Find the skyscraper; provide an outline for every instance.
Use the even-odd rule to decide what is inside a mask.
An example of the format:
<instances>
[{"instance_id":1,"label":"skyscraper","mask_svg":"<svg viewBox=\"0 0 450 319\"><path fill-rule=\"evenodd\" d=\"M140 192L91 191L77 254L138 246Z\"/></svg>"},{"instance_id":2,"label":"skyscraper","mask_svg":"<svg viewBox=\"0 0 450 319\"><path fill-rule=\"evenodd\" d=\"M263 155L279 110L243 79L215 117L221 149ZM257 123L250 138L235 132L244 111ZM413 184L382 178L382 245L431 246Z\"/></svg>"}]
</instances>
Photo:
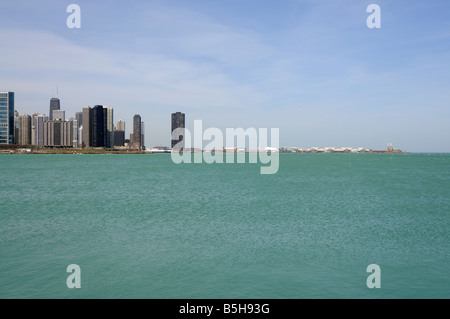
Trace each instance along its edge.
<instances>
[{"instance_id":1,"label":"skyscraper","mask_svg":"<svg viewBox=\"0 0 450 319\"><path fill-rule=\"evenodd\" d=\"M82 110L82 124L83 128L82 133L82 147L92 147L92 114L93 114L92 110L89 106L85 106Z\"/></svg>"},{"instance_id":2,"label":"skyscraper","mask_svg":"<svg viewBox=\"0 0 450 319\"><path fill-rule=\"evenodd\" d=\"M105 129L104 138L104 147L108 148L112 148L114 147L114 143L113 116L113 108L108 106L104 106L103 108L104 120L104 131Z\"/></svg>"},{"instance_id":3,"label":"skyscraper","mask_svg":"<svg viewBox=\"0 0 450 319\"><path fill-rule=\"evenodd\" d=\"M34 118L34 125L35 127L34 132L35 130L34 137L34 145L41 147L45 146L44 145L44 122L48 120L48 117L42 114L37 114Z\"/></svg>"},{"instance_id":4,"label":"skyscraper","mask_svg":"<svg viewBox=\"0 0 450 319\"><path fill-rule=\"evenodd\" d=\"M51 98L50 103L49 115L49 119L50 121L53 120L53 111L56 110L60 110L60 100L57 98Z\"/></svg>"},{"instance_id":5,"label":"skyscraper","mask_svg":"<svg viewBox=\"0 0 450 319\"><path fill-rule=\"evenodd\" d=\"M19 111L18 113L15 109L14 114L14 137L13 144L18 144L19 140Z\"/></svg>"},{"instance_id":6,"label":"skyscraper","mask_svg":"<svg viewBox=\"0 0 450 319\"><path fill-rule=\"evenodd\" d=\"M137 150L141 150L142 148L141 137L142 139L142 131L141 124L142 124L140 115L136 114L133 118L133 137L131 142L132 144L132 148Z\"/></svg>"},{"instance_id":7,"label":"skyscraper","mask_svg":"<svg viewBox=\"0 0 450 319\"><path fill-rule=\"evenodd\" d=\"M79 127L78 132L78 147L83 147L83 142L82 138L83 134L83 126L82 123Z\"/></svg>"},{"instance_id":8,"label":"skyscraper","mask_svg":"<svg viewBox=\"0 0 450 319\"><path fill-rule=\"evenodd\" d=\"M69 117L69 122L73 123L72 124L72 145L74 148L78 147L78 133L79 127L78 122L76 118L71 117L70 119Z\"/></svg>"},{"instance_id":9,"label":"skyscraper","mask_svg":"<svg viewBox=\"0 0 450 319\"><path fill-rule=\"evenodd\" d=\"M66 121L57 120L55 121L44 121L44 146L49 147L71 147L73 142L72 131L73 131L72 122Z\"/></svg>"},{"instance_id":10,"label":"skyscraper","mask_svg":"<svg viewBox=\"0 0 450 319\"><path fill-rule=\"evenodd\" d=\"M144 122L141 122L141 149L144 150L145 150L144 133L145 135Z\"/></svg>"},{"instance_id":11,"label":"skyscraper","mask_svg":"<svg viewBox=\"0 0 450 319\"><path fill-rule=\"evenodd\" d=\"M83 130L79 130L82 128L82 112L76 112L75 115L75 119L77 120L78 128L76 137L77 139L77 147L82 147L82 137L79 132ZM75 140L75 137L74 138Z\"/></svg>"},{"instance_id":12,"label":"skyscraper","mask_svg":"<svg viewBox=\"0 0 450 319\"><path fill-rule=\"evenodd\" d=\"M114 146L120 146L118 147L124 146L125 140L125 123L122 119L117 122L117 126L115 131L114 132Z\"/></svg>"},{"instance_id":13,"label":"skyscraper","mask_svg":"<svg viewBox=\"0 0 450 319\"><path fill-rule=\"evenodd\" d=\"M31 143L31 116L27 114L23 114L19 116L19 133L18 144L23 145L30 145Z\"/></svg>"},{"instance_id":14,"label":"skyscraper","mask_svg":"<svg viewBox=\"0 0 450 319\"><path fill-rule=\"evenodd\" d=\"M92 117L92 146L95 147L104 147L105 138L104 119L103 106L101 105L95 105L92 109L93 114Z\"/></svg>"},{"instance_id":15,"label":"skyscraper","mask_svg":"<svg viewBox=\"0 0 450 319\"><path fill-rule=\"evenodd\" d=\"M117 129L114 133L114 146L116 146L120 147L124 146L125 140L125 132L123 131L117 131Z\"/></svg>"},{"instance_id":16,"label":"skyscraper","mask_svg":"<svg viewBox=\"0 0 450 319\"><path fill-rule=\"evenodd\" d=\"M125 121L121 120L117 121L117 130L120 131L124 131L125 133Z\"/></svg>"},{"instance_id":17,"label":"skyscraper","mask_svg":"<svg viewBox=\"0 0 450 319\"><path fill-rule=\"evenodd\" d=\"M75 114L75 118L77 121L80 127L82 124L82 112L76 112Z\"/></svg>"},{"instance_id":18,"label":"skyscraper","mask_svg":"<svg viewBox=\"0 0 450 319\"><path fill-rule=\"evenodd\" d=\"M82 136L82 147L102 147L113 148L114 144L113 135L113 109L110 107L104 107L101 105L96 105L92 108L86 105L83 109L82 119L83 123Z\"/></svg>"},{"instance_id":19,"label":"skyscraper","mask_svg":"<svg viewBox=\"0 0 450 319\"><path fill-rule=\"evenodd\" d=\"M14 92L0 92L0 144L14 144Z\"/></svg>"},{"instance_id":20,"label":"skyscraper","mask_svg":"<svg viewBox=\"0 0 450 319\"><path fill-rule=\"evenodd\" d=\"M52 119L55 120L59 120L57 119L64 121L65 121L65 111L63 110L54 110L52 115Z\"/></svg>"},{"instance_id":21,"label":"skyscraper","mask_svg":"<svg viewBox=\"0 0 450 319\"><path fill-rule=\"evenodd\" d=\"M185 118L185 114L180 112L176 112L171 114L171 134L175 129L179 128L183 129L182 135L180 136L178 140L171 140L171 146L173 149L175 145L181 141L184 140ZM184 150L184 143L183 141L179 146L181 147L179 148Z\"/></svg>"},{"instance_id":22,"label":"skyscraper","mask_svg":"<svg viewBox=\"0 0 450 319\"><path fill-rule=\"evenodd\" d=\"M117 123L117 131L124 131L125 133L125 121L121 120L120 119Z\"/></svg>"},{"instance_id":23,"label":"skyscraper","mask_svg":"<svg viewBox=\"0 0 450 319\"><path fill-rule=\"evenodd\" d=\"M39 113L34 113L31 117L31 144L35 145L36 138L35 135L35 126L36 118Z\"/></svg>"}]
</instances>

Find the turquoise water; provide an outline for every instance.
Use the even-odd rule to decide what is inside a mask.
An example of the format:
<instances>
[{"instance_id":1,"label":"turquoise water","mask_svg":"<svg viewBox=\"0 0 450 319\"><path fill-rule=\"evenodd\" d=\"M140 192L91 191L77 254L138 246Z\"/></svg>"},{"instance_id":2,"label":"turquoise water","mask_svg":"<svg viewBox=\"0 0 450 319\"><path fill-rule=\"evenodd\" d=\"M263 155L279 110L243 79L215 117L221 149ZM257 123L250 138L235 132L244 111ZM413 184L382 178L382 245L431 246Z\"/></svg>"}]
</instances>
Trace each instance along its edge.
<instances>
[{"instance_id":1,"label":"turquoise water","mask_svg":"<svg viewBox=\"0 0 450 319\"><path fill-rule=\"evenodd\" d=\"M280 169L276 175L259 175L260 164L173 164L169 154L147 155L0 155L0 298L450 298L450 154L280 154ZM66 285L68 264L78 264L81 269L81 289L69 289ZM369 289L366 284L368 264L378 264L381 269L381 288Z\"/></svg>"}]
</instances>

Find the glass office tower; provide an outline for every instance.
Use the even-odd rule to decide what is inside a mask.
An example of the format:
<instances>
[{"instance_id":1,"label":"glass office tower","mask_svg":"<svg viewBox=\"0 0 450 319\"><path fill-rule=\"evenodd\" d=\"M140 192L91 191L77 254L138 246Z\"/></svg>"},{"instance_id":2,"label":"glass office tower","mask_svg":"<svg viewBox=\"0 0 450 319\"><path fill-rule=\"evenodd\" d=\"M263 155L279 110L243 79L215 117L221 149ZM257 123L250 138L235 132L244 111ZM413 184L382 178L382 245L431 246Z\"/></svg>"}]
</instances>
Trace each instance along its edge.
<instances>
[{"instance_id":1,"label":"glass office tower","mask_svg":"<svg viewBox=\"0 0 450 319\"><path fill-rule=\"evenodd\" d=\"M14 92L0 92L0 144L13 144L14 140Z\"/></svg>"}]
</instances>

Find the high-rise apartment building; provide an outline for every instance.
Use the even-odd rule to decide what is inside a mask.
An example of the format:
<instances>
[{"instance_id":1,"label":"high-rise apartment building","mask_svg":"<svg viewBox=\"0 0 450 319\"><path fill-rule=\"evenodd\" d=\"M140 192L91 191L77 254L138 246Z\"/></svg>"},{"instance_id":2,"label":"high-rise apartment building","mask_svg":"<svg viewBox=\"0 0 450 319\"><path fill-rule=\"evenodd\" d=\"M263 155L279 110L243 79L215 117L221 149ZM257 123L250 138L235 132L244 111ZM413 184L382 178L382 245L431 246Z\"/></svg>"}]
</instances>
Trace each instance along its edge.
<instances>
[{"instance_id":1,"label":"high-rise apartment building","mask_svg":"<svg viewBox=\"0 0 450 319\"><path fill-rule=\"evenodd\" d=\"M33 116L33 118L32 122L34 122L34 140L31 142L35 145L42 147L44 146L44 122L48 120L48 117L43 114L37 114Z\"/></svg>"},{"instance_id":2,"label":"high-rise apartment building","mask_svg":"<svg viewBox=\"0 0 450 319\"><path fill-rule=\"evenodd\" d=\"M0 144L14 144L14 92L0 92Z\"/></svg>"},{"instance_id":3,"label":"high-rise apartment building","mask_svg":"<svg viewBox=\"0 0 450 319\"><path fill-rule=\"evenodd\" d=\"M89 106L85 106L82 110L82 124L83 128L82 133L82 147L91 147L93 146L92 141L92 114L93 114L92 110Z\"/></svg>"},{"instance_id":4,"label":"high-rise apartment building","mask_svg":"<svg viewBox=\"0 0 450 319\"><path fill-rule=\"evenodd\" d=\"M78 147L78 133L79 127L78 122L76 118L71 117L69 120L72 124L72 145L74 148Z\"/></svg>"},{"instance_id":5,"label":"high-rise apartment building","mask_svg":"<svg viewBox=\"0 0 450 319\"><path fill-rule=\"evenodd\" d=\"M171 134L175 129L179 128L183 129L182 134L179 138L178 140L172 140L171 138L171 146L173 149L175 145L184 140L185 118L185 114L180 112L176 112L171 114ZM177 146L181 147L179 148L184 150L184 142L183 142Z\"/></svg>"},{"instance_id":6,"label":"high-rise apartment building","mask_svg":"<svg viewBox=\"0 0 450 319\"><path fill-rule=\"evenodd\" d=\"M35 145L35 139L36 141L35 132L35 124L36 116L40 113L34 113L31 117L31 144L34 145Z\"/></svg>"},{"instance_id":7,"label":"high-rise apartment building","mask_svg":"<svg viewBox=\"0 0 450 319\"><path fill-rule=\"evenodd\" d=\"M49 115L49 119L50 121L53 120L53 111L58 110L60 110L60 102L59 98L51 98L50 102Z\"/></svg>"},{"instance_id":8,"label":"high-rise apartment building","mask_svg":"<svg viewBox=\"0 0 450 319\"><path fill-rule=\"evenodd\" d=\"M144 122L141 122L141 149L144 150L145 150L145 145L144 134L145 136L144 132L145 134Z\"/></svg>"},{"instance_id":9,"label":"high-rise apartment building","mask_svg":"<svg viewBox=\"0 0 450 319\"><path fill-rule=\"evenodd\" d=\"M31 116L27 114L23 114L19 116L19 131L18 144L23 145L30 145L31 143Z\"/></svg>"},{"instance_id":10,"label":"high-rise apartment building","mask_svg":"<svg viewBox=\"0 0 450 319\"><path fill-rule=\"evenodd\" d=\"M82 147L82 137L80 134L80 132L82 128L82 112L76 112L75 114L75 118L77 121L78 126L77 128L77 130L78 128L76 137L77 139L77 147Z\"/></svg>"},{"instance_id":11,"label":"high-rise apartment building","mask_svg":"<svg viewBox=\"0 0 450 319\"><path fill-rule=\"evenodd\" d=\"M13 144L18 144L19 140L19 111L18 113L15 109L14 114L14 135Z\"/></svg>"},{"instance_id":12,"label":"high-rise apartment building","mask_svg":"<svg viewBox=\"0 0 450 319\"><path fill-rule=\"evenodd\" d=\"M133 136L134 137L130 138L132 146L131 145L132 149L141 150L142 150L142 140L141 142L142 134L142 125L141 116L137 114L133 116Z\"/></svg>"},{"instance_id":13,"label":"high-rise apartment building","mask_svg":"<svg viewBox=\"0 0 450 319\"><path fill-rule=\"evenodd\" d=\"M82 138L83 134L83 125L80 125L78 131L78 147L83 147L83 142Z\"/></svg>"},{"instance_id":14,"label":"high-rise apartment building","mask_svg":"<svg viewBox=\"0 0 450 319\"><path fill-rule=\"evenodd\" d=\"M73 139L72 135L73 131L72 122L68 121L63 121L58 120L54 121L44 121L44 146L49 147L72 147Z\"/></svg>"},{"instance_id":15,"label":"high-rise apartment building","mask_svg":"<svg viewBox=\"0 0 450 319\"><path fill-rule=\"evenodd\" d=\"M113 108L108 106L103 106L104 118L104 129L105 133L104 134L104 147L109 148L113 148L114 146L114 135L113 114Z\"/></svg>"}]
</instances>

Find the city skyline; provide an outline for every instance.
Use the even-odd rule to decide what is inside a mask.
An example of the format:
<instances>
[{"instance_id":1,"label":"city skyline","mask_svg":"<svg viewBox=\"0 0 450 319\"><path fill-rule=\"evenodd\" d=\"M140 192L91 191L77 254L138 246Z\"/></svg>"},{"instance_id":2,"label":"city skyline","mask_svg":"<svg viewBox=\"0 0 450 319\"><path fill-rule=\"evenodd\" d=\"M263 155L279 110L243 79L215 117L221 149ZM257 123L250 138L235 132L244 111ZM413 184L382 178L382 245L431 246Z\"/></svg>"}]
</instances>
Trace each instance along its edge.
<instances>
[{"instance_id":1,"label":"city skyline","mask_svg":"<svg viewBox=\"0 0 450 319\"><path fill-rule=\"evenodd\" d=\"M14 107L15 103L15 92L6 91L1 93L2 95L8 94L13 97L8 100L4 98L0 102L5 102L12 103L14 115L14 123L13 144L22 145L33 145L43 147L64 146L58 144L48 143L51 135L40 133L39 123L41 120L45 130L50 132L50 128L46 128L46 122L62 122L61 131L66 130L66 123L71 123L72 136L65 145L76 148L83 148L102 147L106 149L111 148L123 147L127 137L125 130L125 121L121 119L116 122L116 126L114 125L113 108L109 106L97 105L91 108L90 106L83 106L81 112L75 112L75 116L65 120L65 110L59 109L51 109L57 99L59 108L60 103L59 99L51 98L50 103L50 111L55 119L51 120L44 114L35 112L33 115L26 114L22 114ZM369 151L374 152L385 152L385 149L374 150L373 148L365 146L316 146L304 147L284 145L280 145L279 149L285 152L292 152L295 148L299 153L308 152L333 152L338 153L346 151L351 152ZM132 130L128 136L128 149L142 150L143 151L147 149L144 143L145 129L144 123L138 113L133 116L133 123ZM170 124L172 133L177 128L186 128L185 119L185 113L179 112L173 112L171 116ZM90 132L83 131L83 112L85 118L90 118L86 123L90 128ZM387 143L387 151L402 152L398 147L394 148L392 143ZM173 148L175 144L185 138L180 136L179 140L172 140L170 136L168 145ZM25 129L22 120L23 116L27 118L29 128ZM243 145L238 143L237 148L251 149L247 144ZM24 130L28 130L29 137L24 137ZM163 143L153 147L168 147ZM139 140L135 140L136 131L140 136ZM24 138L31 143L24 143ZM48 142L39 141L46 138ZM103 141L98 143L97 139ZM115 134L119 134L118 139ZM91 122L95 124L88 124ZM64 135L67 133L60 133Z\"/></svg>"},{"instance_id":2,"label":"city skyline","mask_svg":"<svg viewBox=\"0 0 450 319\"><path fill-rule=\"evenodd\" d=\"M54 1L14 2L5 4L0 16L0 35L4 43L1 55L3 62L0 84L2 90L16 92L16 108L21 113L47 112L50 93L58 84L62 108L71 115L85 105L108 104L118 112L114 116L132 124L132 114L138 113L146 120L145 133L147 146L166 144L170 127L167 115L179 109L190 115L185 127L191 129L194 119L202 119L208 127L280 127L280 145L306 147L321 145L340 146L364 146L382 150L388 142L410 152L449 152L450 118L448 103L450 37L448 33L450 23L445 14L450 8L449 2L376 1L381 8L381 29L369 29L366 25L368 1L299 1L278 2L262 1L234 1L206 3L202 1L160 1L119 3L78 1L81 11L82 21L80 29L67 29L67 4Z\"/></svg>"},{"instance_id":3,"label":"city skyline","mask_svg":"<svg viewBox=\"0 0 450 319\"><path fill-rule=\"evenodd\" d=\"M137 144L133 146L133 141L125 145L125 121L121 120L117 121L117 130L114 124L114 110L111 106L95 105L94 107L84 106L81 111L66 119L65 110L60 109L60 100L56 98L51 98L49 111L53 116L52 121L45 114L35 112L31 115L26 113L20 113L15 107L15 92L8 91L0 92L0 144L7 145L32 145L40 148L44 147L99 148L112 149L116 147L125 147L138 150L145 150L144 137L144 123L138 114L134 115L133 133L136 133L136 119L138 119L139 139L135 141ZM129 139L133 140L132 132Z\"/></svg>"}]
</instances>

